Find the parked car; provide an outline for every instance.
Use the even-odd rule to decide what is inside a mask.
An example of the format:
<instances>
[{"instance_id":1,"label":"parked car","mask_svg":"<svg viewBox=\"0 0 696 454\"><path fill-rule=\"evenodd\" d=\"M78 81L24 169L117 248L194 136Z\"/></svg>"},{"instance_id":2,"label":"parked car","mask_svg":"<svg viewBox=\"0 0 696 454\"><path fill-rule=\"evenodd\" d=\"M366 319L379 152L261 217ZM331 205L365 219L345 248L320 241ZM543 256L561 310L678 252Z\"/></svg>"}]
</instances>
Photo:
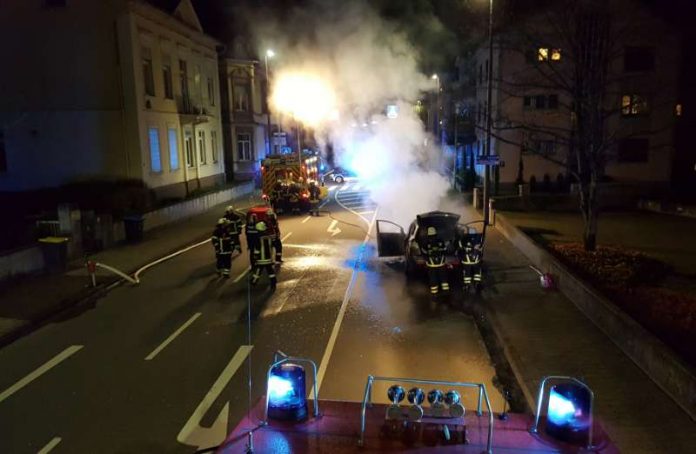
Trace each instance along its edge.
<instances>
[{"instance_id":1,"label":"parked car","mask_svg":"<svg viewBox=\"0 0 696 454\"><path fill-rule=\"evenodd\" d=\"M339 167L337 167L324 174L324 178L328 178L338 184L342 184L345 181L349 179L356 178L357 174L349 170Z\"/></svg>"}]
</instances>

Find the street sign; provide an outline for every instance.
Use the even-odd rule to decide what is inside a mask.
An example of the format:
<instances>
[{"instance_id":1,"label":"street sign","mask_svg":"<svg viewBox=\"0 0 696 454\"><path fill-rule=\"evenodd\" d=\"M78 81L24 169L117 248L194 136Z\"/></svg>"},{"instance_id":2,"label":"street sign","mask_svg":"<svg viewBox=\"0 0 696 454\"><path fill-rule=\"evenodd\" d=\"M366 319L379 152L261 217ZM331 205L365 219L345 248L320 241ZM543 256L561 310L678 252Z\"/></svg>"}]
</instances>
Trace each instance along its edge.
<instances>
[{"instance_id":1,"label":"street sign","mask_svg":"<svg viewBox=\"0 0 696 454\"><path fill-rule=\"evenodd\" d=\"M501 165L500 155L491 155L489 156L477 156L476 164L480 165L493 166L497 166Z\"/></svg>"}]
</instances>

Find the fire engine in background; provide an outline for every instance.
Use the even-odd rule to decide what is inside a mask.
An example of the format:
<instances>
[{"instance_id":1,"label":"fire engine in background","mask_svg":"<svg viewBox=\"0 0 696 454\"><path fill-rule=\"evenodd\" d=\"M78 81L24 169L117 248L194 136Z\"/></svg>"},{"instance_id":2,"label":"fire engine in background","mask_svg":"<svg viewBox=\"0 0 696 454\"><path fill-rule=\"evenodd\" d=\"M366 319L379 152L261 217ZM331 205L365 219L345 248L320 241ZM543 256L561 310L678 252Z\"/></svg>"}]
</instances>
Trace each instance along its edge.
<instances>
[{"instance_id":1,"label":"fire engine in background","mask_svg":"<svg viewBox=\"0 0 696 454\"><path fill-rule=\"evenodd\" d=\"M310 185L317 185L320 189L320 200L326 199L328 191L320 180L319 168L320 160L319 156L305 153L299 161L297 155L282 155L270 156L262 161L262 186L263 196L278 213L286 213L290 212L305 213L310 210Z\"/></svg>"}]
</instances>

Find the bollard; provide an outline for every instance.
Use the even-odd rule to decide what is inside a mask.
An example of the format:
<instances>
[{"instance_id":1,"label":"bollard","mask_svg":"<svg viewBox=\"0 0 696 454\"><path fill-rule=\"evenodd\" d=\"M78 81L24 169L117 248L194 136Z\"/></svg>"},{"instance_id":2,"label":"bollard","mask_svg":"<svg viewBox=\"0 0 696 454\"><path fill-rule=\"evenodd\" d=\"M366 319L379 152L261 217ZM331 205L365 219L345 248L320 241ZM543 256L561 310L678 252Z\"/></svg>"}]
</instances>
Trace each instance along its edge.
<instances>
[{"instance_id":1,"label":"bollard","mask_svg":"<svg viewBox=\"0 0 696 454\"><path fill-rule=\"evenodd\" d=\"M478 209L479 207L479 201L478 203L479 195L479 188L475 187L473 189L473 205L474 209Z\"/></svg>"},{"instance_id":2,"label":"bollard","mask_svg":"<svg viewBox=\"0 0 696 454\"><path fill-rule=\"evenodd\" d=\"M495 201L492 197L489 200L489 225L494 226L495 224L495 208L494 210Z\"/></svg>"}]
</instances>

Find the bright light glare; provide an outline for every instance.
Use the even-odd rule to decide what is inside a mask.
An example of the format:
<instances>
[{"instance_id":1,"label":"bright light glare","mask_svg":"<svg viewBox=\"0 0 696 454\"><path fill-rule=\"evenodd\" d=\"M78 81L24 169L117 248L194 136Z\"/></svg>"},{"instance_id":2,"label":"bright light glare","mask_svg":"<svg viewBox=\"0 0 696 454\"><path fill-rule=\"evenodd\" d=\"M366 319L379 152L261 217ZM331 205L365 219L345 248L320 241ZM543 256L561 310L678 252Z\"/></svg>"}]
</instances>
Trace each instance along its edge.
<instances>
[{"instance_id":1,"label":"bright light glare","mask_svg":"<svg viewBox=\"0 0 696 454\"><path fill-rule=\"evenodd\" d=\"M271 375L268 381L269 395L269 399L274 405L283 404L287 400L294 396L294 390L291 381L274 375Z\"/></svg>"},{"instance_id":2,"label":"bright light glare","mask_svg":"<svg viewBox=\"0 0 696 454\"><path fill-rule=\"evenodd\" d=\"M272 103L277 111L292 115L296 119L309 126L316 126L334 117L336 110L336 96L331 86L315 74L296 72L283 72L277 77L273 88Z\"/></svg>"},{"instance_id":3,"label":"bright light glare","mask_svg":"<svg viewBox=\"0 0 696 454\"><path fill-rule=\"evenodd\" d=\"M435 80L438 79L438 75L437 74L433 74L431 77L431 79Z\"/></svg>"},{"instance_id":4,"label":"bright light glare","mask_svg":"<svg viewBox=\"0 0 696 454\"><path fill-rule=\"evenodd\" d=\"M271 49L268 49L266 52L266 56L269 58L273 58L275 56L275 52Z\"/></svg>"},{"instance_id":5,"label":"bright light glare","mask_svg":"<svg viewBox=\"0 0 696 454\"><path fill-rule=\"evenodd\" d=\"M549 395L548 412L548 419L552 422L559 425L567 424L574 419L576 411L575 407L571 401L565 398L558 393L552 390Z\"/></svg>"}]
</instances>

